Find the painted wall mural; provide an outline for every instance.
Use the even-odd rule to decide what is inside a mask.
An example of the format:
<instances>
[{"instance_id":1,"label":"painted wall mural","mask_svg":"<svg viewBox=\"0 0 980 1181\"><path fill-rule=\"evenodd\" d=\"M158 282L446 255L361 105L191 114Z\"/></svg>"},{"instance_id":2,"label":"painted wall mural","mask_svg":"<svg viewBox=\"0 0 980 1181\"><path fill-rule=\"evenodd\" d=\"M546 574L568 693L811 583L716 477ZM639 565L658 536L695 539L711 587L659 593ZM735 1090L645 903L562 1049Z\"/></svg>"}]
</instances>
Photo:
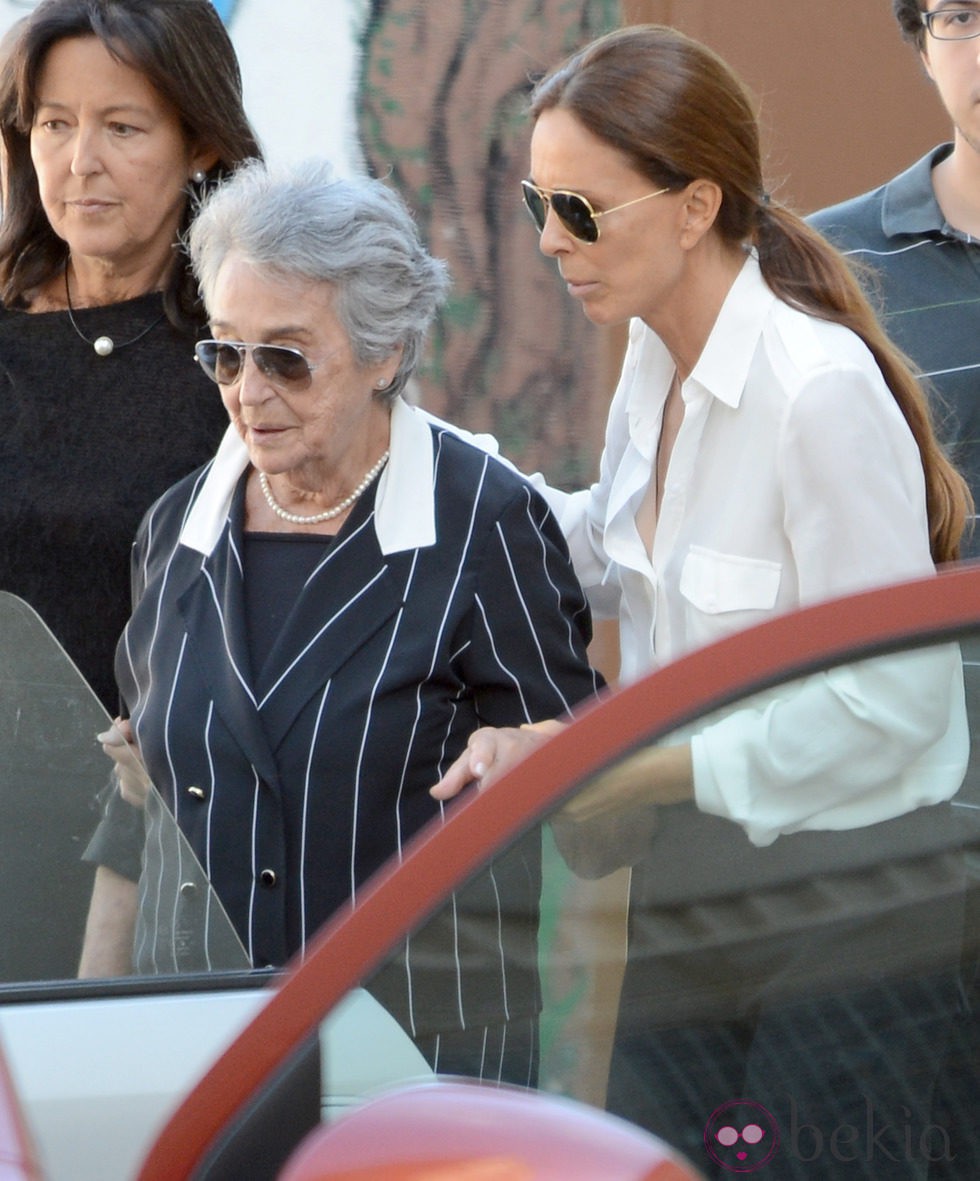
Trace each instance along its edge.
<instances>
[{"instance_id":1,"label":"painted wall mural","mask_svg":"<svg viewBox=\"0 0 980 1181\"><path fill-rule=\"evenodd\" d=\"M617 22L619 5L585 0L500 0L431 4L408 0L372 0L364 23L357 108L358 140L369 172L389 176L414 208L433 251L449 261L456 287L438 328L422 383L421 398L432 411L476 429L493 431L508 454L528 469L540 469L565 485L577 485L593 477L601 426L594 409L600 348L580 308L568 299L553 263L539 256L536 234L519 201L519 180L527 174L529 129L525 110L532 79L575 47Z\"/></svg>"},{"instance_id":2,"label":"painted wall mural","mask_svg":"<svg viewBox=\"0 0 980 1181\"><path fill-rule=\"evenodd\" d=\"M329 155L340 172L363 171L390 179L412 206L432 251L448 260L455 281L452 297L434 332L418 391L419 400L435 413L475 430L492 431L515 462L570 488L593 479L609 390L603 363L606 340L568 299L553 264L539 256L535 234L520 204L518 182L526 173L530 129L524 113L532 79L575 47L618 23L620 5L609 0L452 0L440 4L416 0L239 0L228 23L242 62L248 104L269 156Z\"/></svg>"},{"instance_id":3,"label":"painted wall mural","mask_svg":"<svg viewBox=\"0 0 980 1181\"><path fill-rule=\"evenodd\" d=\"M520 204L518 182L526 173L530 130L524 111L533 79L572 49L619 22L619 4L606 0L453 0L439 4L417 0L237 0L228 24L241 59L248 106L270 158L328 155L341 173L363 170L391 180L412 206L432 251L448 260L455 281L452 297L434 332L417 395L431 411L475 430L492 431L515 462L570 488L594 477L600 446L609 379L600 374L605 340L569 301L553 264L539 256L535 234Z\"/></svg>"}]
</instances>

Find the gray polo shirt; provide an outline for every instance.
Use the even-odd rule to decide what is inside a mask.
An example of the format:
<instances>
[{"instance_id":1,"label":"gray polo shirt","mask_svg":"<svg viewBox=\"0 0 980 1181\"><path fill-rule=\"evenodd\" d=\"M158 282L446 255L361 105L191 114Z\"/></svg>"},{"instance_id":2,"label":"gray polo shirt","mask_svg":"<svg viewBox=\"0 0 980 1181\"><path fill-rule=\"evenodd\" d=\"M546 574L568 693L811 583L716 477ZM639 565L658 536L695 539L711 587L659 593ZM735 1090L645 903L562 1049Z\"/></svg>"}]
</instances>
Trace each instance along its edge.
<instances>
[{"instance_id":1,"label":"gray polo shirt","mask_svg":"<svg viewBox=\"0 0 980 1181\"><path fill-rule=\"evenodd\" d=\"M888 335L906 352L927 384L939 433L970 485L975 500L980 504L980 242L948 225L939 206L931 182L931 169L949 154L953 145L944 143L888 183L872 191L811 215L809 222L856 262L869 268L867 291L881 312ZM980 556L980 524L964 547L964 556Z\"/></svg>"}]
</instances>

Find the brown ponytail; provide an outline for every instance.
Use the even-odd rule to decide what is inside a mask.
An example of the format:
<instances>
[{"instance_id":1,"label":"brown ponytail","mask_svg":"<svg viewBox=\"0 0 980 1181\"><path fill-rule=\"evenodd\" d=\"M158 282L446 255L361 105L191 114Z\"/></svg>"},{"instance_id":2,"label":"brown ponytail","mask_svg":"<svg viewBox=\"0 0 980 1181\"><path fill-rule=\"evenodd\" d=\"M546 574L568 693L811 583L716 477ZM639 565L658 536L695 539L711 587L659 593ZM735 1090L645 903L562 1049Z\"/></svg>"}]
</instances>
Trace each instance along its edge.
<instances>
[{"instance_id":1,"label":"brown ponytail","mask_svg":"<svg viewBox=\"0 0 980 1181\"><path fill-rule=\"evenodd\" d=\"M788 304L851 329L867 344L903 414L919 448L925 479L932 559L938 564L957 559L967 519L972 513L972 498L966 483L944 453L937 439L926 394L907 360L886 335L845 258L795 214L775 204L760 207L755 238L762 273L771 289Z\"/></svg>"}]
</instances>

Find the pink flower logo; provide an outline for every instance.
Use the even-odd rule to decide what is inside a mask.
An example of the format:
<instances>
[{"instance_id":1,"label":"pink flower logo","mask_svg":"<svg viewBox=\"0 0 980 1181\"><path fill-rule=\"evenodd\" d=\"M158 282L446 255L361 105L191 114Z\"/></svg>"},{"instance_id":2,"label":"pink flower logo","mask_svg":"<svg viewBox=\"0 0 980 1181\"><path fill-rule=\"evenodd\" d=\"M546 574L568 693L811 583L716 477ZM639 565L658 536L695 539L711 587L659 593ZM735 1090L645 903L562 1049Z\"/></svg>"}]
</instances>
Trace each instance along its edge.
<instances>
[{"instance_id":1,"label":"pink flower logo","mask_svg":"<svg viewBox=\"0 0 980 1181\"><path fill-rule=\"evenodd\" d=\"M772 1114L762 1105L746 1098L725 1102L711 1114L705 1127L704 1141L709 1157L726 1170L735 1173L752 1173L763 1167L772 1159L779 1145L779 1128Z\"/></svg>"}]
</instances>

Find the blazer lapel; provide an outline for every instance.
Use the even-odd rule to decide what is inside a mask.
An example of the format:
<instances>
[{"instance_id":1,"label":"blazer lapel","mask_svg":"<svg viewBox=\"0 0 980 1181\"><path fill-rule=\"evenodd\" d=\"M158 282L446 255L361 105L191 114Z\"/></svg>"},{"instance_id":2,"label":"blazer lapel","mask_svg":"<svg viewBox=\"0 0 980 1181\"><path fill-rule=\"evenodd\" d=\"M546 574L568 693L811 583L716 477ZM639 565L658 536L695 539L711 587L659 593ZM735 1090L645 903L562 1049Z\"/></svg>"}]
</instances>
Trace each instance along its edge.
<instances>
[{"instance_id":1,"label":"blazer lapel","mask_svg":"<svg viewBox=\"0 0 980 1181\"><path fill-rule=\"evenodd\" d=\"M262 778L269 784L278 785L276 764L258 712L246 634L241 558L234 539L241 536L241 497L237 494L230 518L212 552L204 559L198 575L177 600L187 633L189 658L193 659L222 719Z\"/></svg>"},{"instance_id":2,"label":"blazer lapel","mask_svg":"<svg viewBox=\"0 0 980 1181\"><path fill-rule=\"evenodd\" d=\"M399 580L380 551L374 526L373 510L366 503L359 506L297 600L256 684L256 703L271 743L274 749L305 705L400 608L402 597Z\"/></svg>"}]
</instances>

